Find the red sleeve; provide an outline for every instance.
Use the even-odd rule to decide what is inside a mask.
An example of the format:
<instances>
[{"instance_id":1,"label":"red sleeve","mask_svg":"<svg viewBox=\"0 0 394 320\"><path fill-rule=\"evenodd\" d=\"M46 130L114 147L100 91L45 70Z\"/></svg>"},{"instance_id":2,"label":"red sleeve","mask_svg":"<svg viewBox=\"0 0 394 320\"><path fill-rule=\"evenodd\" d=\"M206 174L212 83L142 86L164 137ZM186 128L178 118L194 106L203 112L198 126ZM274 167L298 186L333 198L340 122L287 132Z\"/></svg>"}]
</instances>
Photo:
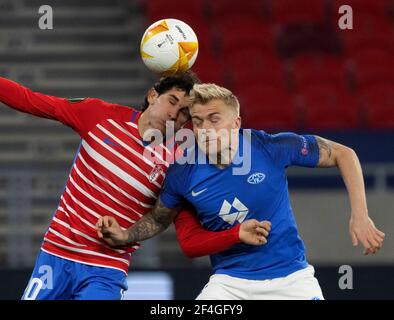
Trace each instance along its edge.
<instances>
[{"instance_id":1,"label":"red sleeve","mask_svg":"<svg viewBox=\"0 0 394 320\"><path fill-rule=\"evenodd\" d=\"M239 232L240 224L227 230L215 232L205 230L193 212L188 209L183 209L177 216L174 221L175 225L177 238L183 252L190 258L200 257L217 253L228 249L233 245L240 242L239 237Z\"/></svg>"},{"instance_id":2,"label":"red sleeve","mask_svg":"<svg viewBox=\"0 0 394 320\"><path fill-rule=\"evenodd\" d=\"M98 99L91 98L71 100L47 95L33 91L15 82L0 77L0 101L12 108L20 111L41 117L59 121L68 126L83 136L93 127L98 123L107 118L118 118L124 116L131 116L133 109L108 103Z\"/></svg>"}]
</instances>

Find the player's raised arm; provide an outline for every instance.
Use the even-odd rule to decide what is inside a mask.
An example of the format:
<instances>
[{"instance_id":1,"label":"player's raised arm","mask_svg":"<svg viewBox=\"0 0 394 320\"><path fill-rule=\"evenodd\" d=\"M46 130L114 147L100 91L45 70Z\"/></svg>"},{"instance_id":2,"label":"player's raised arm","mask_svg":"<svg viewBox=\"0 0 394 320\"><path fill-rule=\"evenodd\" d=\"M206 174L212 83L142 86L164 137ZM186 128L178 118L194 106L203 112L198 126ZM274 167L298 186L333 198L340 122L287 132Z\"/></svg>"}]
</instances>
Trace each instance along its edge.
<instances>
[{"instance_id":1,"label":"player's raised arm","mask_svg":"<svg viewBox=\"0 0 394 320\"><path fill-rule=\"evenodd\" d=\"M85 99L69 99L56 97L33 91L13 81L0 77L0 102L12 108L22 112L31 114L40 117L59 121L73 129L82 136L92 128L97 123L101 120L106 118L110 114L117 114L120 118L121 114L132 112L130 108L125 108L115 107L115 105L106 103L102 100L89 98Z\"/></svg>"},{"instance_id":2,"label":"player's raised arm","mask_svg":"<svg viewBox=\"0 0 394 320\"><path fill-rule=\"evenodd\" d=\"M123 246L130 243L141 241L151 238L168 228L177 214L179 210L177 207L171 209L166 207L160 200L159 198L153 209L134 224L133 226L126 230L122 230L115 218L108 216L101 217L98 221L96 225L98 236L106 241L110 246Z\"/></svg>"},{"instance_id":3,"label":"player's raised arm","mask_svg":"<svg viewBox=\"0 0 394 320\"><path fill-rule=\"evenodd\" d=\"M319 148L319 156L318 167L332 167L337 166L345 183L349 196L351 208L351 217L349 226L349 230L352 240L353 245L357 247L359 240L364 247L364 254L375 253L382 247L385 234L376 228L373 222L369 217L368 213L364 182L362 170L359 159L354 151L350 148L335 142L316 136L316 140Z\"/></svg>"},{"instance_id":4,"label":"player's raised arm","mask_svg":"<svg viewBox=\"0 0 394 320\"><path fill-rule=\"evenodd\" d=\"M41 93L35 92L13 81L0 77L0 101L12 108L23 112L32 114L40 117L57 120L60 115L60 110L70 103L65 99L46 95Z\"/></svg>"}]
</instances>

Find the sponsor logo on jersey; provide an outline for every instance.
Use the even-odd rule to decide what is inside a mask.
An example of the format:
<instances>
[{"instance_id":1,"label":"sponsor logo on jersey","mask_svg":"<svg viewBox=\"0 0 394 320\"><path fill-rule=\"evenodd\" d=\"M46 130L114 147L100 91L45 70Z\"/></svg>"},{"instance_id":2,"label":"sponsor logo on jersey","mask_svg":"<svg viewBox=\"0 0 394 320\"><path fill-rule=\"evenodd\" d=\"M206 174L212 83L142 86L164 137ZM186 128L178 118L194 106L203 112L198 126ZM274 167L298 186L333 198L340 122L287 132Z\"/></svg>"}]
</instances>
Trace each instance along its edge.
<instances>
[{"instance_id":1,"label":"sponsor logo on jersey","mask_svg":"<svg viewBox=\"0 0 394 320\"><path fill-rule=\"evenodd\" d=\"M241 223L243 222L249 212L249 210L236 196L231 204L226 200L225 199L220 210L219 215L223 220L233 226L236 222Z\"/></svg>"}]
</instances>

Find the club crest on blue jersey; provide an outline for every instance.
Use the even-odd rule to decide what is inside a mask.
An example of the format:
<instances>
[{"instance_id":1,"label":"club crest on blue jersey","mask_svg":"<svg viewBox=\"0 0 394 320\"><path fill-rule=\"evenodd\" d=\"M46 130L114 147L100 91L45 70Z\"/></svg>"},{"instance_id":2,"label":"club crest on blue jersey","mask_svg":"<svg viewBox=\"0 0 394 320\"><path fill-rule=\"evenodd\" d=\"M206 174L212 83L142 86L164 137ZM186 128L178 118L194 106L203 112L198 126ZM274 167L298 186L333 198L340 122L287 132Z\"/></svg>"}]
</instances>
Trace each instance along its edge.
<instances>
[{"instance_id":1,"label":"club crest on blue jersey","mask_svg":"<svg viewBox=\"0 0 394 320\"><path fill-rule=\"evenodd\" d=\"M259 172L251 174L246 181L251 184L258 184L264 181L265 177L266 177L264 173Z\"/></svg>"}]
</instances>

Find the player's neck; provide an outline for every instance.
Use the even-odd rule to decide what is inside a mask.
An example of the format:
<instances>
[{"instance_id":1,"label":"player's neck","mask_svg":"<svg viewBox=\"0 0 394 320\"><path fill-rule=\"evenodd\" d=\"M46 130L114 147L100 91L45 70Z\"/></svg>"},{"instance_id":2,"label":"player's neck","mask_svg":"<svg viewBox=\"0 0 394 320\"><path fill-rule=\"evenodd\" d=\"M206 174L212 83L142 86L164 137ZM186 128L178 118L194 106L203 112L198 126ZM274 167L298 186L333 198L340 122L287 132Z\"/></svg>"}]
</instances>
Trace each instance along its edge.
<instances>
[{"instance_id":1,"label":"player's neck","mask_svg":"<svg viewBox=\"0 0 394 320\"><path fill-rule=\"evenodd\" d=\"M150 123L149 118L146 111L144 112L143 112L138 120L138 130L141 137L143 138L145 133L150 129L152 129L152 127Z\"/></svg>"}]
</instances>

